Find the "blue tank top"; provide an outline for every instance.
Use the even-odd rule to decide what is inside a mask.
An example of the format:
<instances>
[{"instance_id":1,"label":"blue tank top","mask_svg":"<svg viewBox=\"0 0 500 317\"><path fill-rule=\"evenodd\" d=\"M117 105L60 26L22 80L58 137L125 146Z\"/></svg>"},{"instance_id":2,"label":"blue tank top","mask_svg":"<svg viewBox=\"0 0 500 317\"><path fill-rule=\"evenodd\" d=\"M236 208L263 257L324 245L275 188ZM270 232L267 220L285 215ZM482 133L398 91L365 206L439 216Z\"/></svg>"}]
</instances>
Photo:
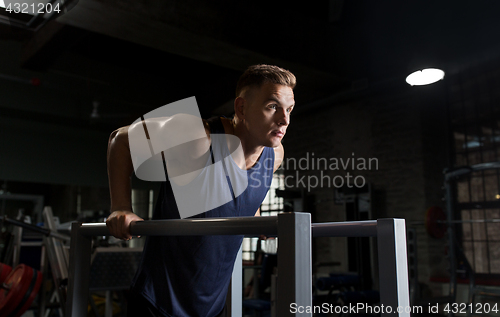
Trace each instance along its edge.
<instances>
[{"instance_id":1,"label":"blue tank top","mask_svg":"<svg viewBox=\"0 0 500 317\"><path fill-rule=\"evenodd\" d=\"M147 237L140 265L133 282L132 290L140 294L154 306L165 316L172 317L212 317L217 315L223 310L236 256L244 236L219 235L221 236L181 236ZM242 217L254 215L264 199L272 180L274 161L274 152L272 148L265 147L257 163L250 169L246 171L248 175L248 185L244 192L226 204L190 218L230 217ZM175 200L172 188L167 176L167 181L162 184L152 219L180 219L179 213ZM220 117L209 121L211 134L220 134L225 132ZM225 150L212 145L213 156ZM229 178L226 174L226 180L230 182Z\"/></svg>"}]
</instances>

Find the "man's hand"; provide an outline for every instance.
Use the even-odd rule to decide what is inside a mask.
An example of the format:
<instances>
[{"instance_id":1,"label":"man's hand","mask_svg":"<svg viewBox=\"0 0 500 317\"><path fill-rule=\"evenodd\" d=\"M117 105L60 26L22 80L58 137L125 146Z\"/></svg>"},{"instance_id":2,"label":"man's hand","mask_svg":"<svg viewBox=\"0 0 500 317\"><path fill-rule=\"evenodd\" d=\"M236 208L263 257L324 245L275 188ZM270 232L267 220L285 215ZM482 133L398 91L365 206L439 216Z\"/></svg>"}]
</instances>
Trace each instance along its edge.
<instances>
[{"instance_id":1,"label":"man's hand","mask_svg":"<svg viewBox=\"0 0 500 317\"><path fill-rule=\"evenodd\" d=\"M114 237L125 240L130 240L132 237L130 233L130 223L133 221L143 221L143 219L135 214L131 211L115 211L106 219L106 224L110 232Z\"/></svg>"}]
</instances>

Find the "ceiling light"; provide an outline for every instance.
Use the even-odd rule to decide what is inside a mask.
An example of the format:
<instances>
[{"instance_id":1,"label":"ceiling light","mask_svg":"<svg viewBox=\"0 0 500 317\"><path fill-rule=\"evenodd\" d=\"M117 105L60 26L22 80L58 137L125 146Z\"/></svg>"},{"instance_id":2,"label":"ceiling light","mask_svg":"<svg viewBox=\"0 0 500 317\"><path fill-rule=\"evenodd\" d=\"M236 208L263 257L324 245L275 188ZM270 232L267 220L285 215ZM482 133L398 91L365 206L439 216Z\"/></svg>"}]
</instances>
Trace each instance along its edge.
<instances>
[{"instance_id":1,"label":"ceiling light","mask_svg":"<svg viewBox=\"0 0 500 317\"><path fill-rule=\"evenodd\" d=\"M439 69L431 68L427 68L425 69L416 71L412 73L406 77L406 82L412 86L417 85L425 85L437 82L438 81L443 79L445 74L443 70Z\"/></svg>"}]
</instances>

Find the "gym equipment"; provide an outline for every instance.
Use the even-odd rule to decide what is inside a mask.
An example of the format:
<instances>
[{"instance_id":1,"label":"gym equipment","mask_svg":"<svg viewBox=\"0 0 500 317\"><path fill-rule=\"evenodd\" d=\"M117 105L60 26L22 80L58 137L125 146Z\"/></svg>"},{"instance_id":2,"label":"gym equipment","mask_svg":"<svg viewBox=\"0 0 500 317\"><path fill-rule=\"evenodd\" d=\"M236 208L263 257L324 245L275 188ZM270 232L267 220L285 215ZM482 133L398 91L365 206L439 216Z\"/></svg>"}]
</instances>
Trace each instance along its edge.
<instances>
[{"instance_id":1,"label":"gym equipment","mask_svg":"<svg viewBox=\"0 0 500 317\"><path fill-rule=\"evenodd\" d=\"M447 232L448 224L478 223L500 223L500 219L482 219L460 220L447 220L447 214L441 208L437 206L433 206L426 211L425 220L424 224L427 232L431 237L439 239L443 238Z\"/></svg>"},{"instance_id":2,"label":"gym equipment","mask_svg":"<svg viewBox=\"0 0 500 317\"><path fill-rule=\"evenodd\" d=\"M6 216L0 216L0 221L4 223L11 224L36 232L40 233L45 236L49 237L53 237L59 239L69 241L70 239L67 235L59 234L58 232L52 231L49 229L30 224L10 218Z\"/></svg>"},{"instance_id":3,"label":"gym equipment","mask_svg":"<svg viewBox=\"0 0 500 317\"><path fill-rule=\"evenodd\" d=\"M411 222L412 225L424 224L427 232L431 236L435 238L440 238L447 237L447 256L449 264L449 290L448 295L441 297L429 299L422 299L418 297L419 291L418 279L416 277L416 264L410 264L410 268L414 273L412 276L412 303L456 303L457 289L457 279L461 276L466 276L469 280L469 295L467 307L474 307L475 295L487 293L500 297L500 291L488 288L481 287L476 285L475 276L475 272L462 248L462 245L455 235L456 229L455 225L467 223L499 223L500 219L481 219L455 220L455 212L465 210L497 209L500 205L500 201L459 202L456 196L456 182L466 177L475 172L480 172L493 169L500 169L500 162L490 162L467 166L456 167L444 170L444 187L446 194L446 212L438 207L432 207L427 210L424 222ZM416 237L416 230L412 230L413 242L409 245L413 250L410 254L410 259L413 263L417 263L416 258L417 241ZM454 315L451 309L448 314L450 317ZM467 310L467 315L470 316L472 310Z\"/></svg>"},{"instance_id":4,"label":"gym equipment","mask_svg":"<svg viewBox=\"0 0 500 317\"><path fill-rule=\"evenodd\" d=\"M64 249L63 241L68 241L70 237L57 233L56 223L55 222L51 207L46 206L43 211L43 218L49 234L46 234L43 239L43 243L46 247L48 260L49 260L54 286L54 291L52 295L51 302L57 301L61 307L65 307L66 291L65 285L67 285L69 260L67 252ZM41 311L45 311L45 299L42 295L41 306ZM62 315L62 309L60 309L60 315Z\"/></svg>"},{"instance_id":5,"label":"gym equipment","mask_svg":"<svg viewBox=\"0 0 500 317\"><path fill-rule=\"evenodd\" d=\"M12 270L12 267L8 265L1 263L0 264L0 284L4 282Z\"/></svg>"},{"instance_id":6,"label":"gym equipment","mask_svg":"<svg viewBox=\"0 0 500 317\"><path fill-rule=\"evenodd\" d=\"M63 248L62 241L69 241L71 237L57 232L52 211L50 207L43 208L43 217L48 228L44 228L37 226L13 219L11 219L6 216L0 217L0 220L4 223L16 226L17 234L17 251L15 247L13 252L19 254L19 247L23 245L20 243L22 228L39 233L43 235L43 242L50 265L54 284L55 291L52 295L51 304L56 300L59 302L61 307L64 307L64 301L66 294L66 290L64 286L67 282L68 272L67 274L69 260L66 252ZM45 310L45 291L40 292L39 309L39 313L44 316ZM43 274L47 275L47 264L45 254L46 253L42 252L41 268L40 269L43 273L38 274L40 280ZM26 310L31 305L26 305ZM32 289L29 293L33 294ZM61 309L60 315L63 314ZM31 297L27 298L31 300L32 303ZM33 299L36 295L35 292ZM5 316L1 314L0 316Z\"/></svg>"},{"instance_id":7,"label":"gym equipment","mask_svg":"<svg viewBox=\"0 0 500 317\"><path fill-rule=\"evenodd\" d=\"M337 273L332 273L327 277L319 277L315 282L316 290L321 291L328 291L327 294L319 294L317 291L313 297L314 305L321 306L325 304L336 306L334 307L353 305L355 306L359 303L367 305L377 304L380 300L380 296L378 291L370 290L363 290L363 285L361 277L355 273L345 273L341 274ZM358 311L355 315L371 316L368 314L363 315L364 311Z\"/></svg>"},{"instance_id":8,"label":"gym equipment","mask_svg":"<svg viewBox=\"0 0 500 317\"><path fill-rule=\"evenodd\" d=\"M347 242L347 271L358 273L359 282L358 287L361 289L372 289L373 285L377 283L377 273L375 267L370 264L376 261L374 256L375 252L375 247L374 242L369 239L363 239L356 237L346 238ZM343 197L343 199L336 199L335 203L343 203L345 210L345 221L360 221L373 219L372 206L373 199L371 186L369 183L359 188L355 186L352 188L346 187L335 189L335 196Z\"/></svg>"},{"instance_id":9,"label":"gym equipment","mask_svg":"<svg viewBox=\"0 0 500 317\"><path fill-rule=\"evenodd\" d=\"M1 287L0 292L0 316L6 316L19 317L28 309L38 293L43 279L42 273L30 267L23 264L20 264L11 272Z\"/></svg>"},{"instance_id":10,"label":"gym equipment","mask_svg":"<svg viewBox=\"0 0 500 317\"><path fill-rule=\"evenodd\" d=\"M242 235L257 236L263 234L269 236L275 235L279 236L278 257L277 293L271 304L273 316L283 317L292 315L290 308L291 302L303 307L312 305L312 282L311 237L377 237L379 265L379 279L385 282L380 284L380 295L381 305L394 307L392 313L385 311L380 316L385 317L397 315L401 317L410 317L408 312L395 312L398 306L409 307L405 222L404 219L385 219L365 221L311 224L311 214L298 213L285 213L269 217L216 218L202 219L158 220L136 222L132 223L130 229L132 235L164 236L169 235L179 236L194 235ZM69 279L66 316L83 317L87 315L87 302L89 290L90 258L92 249L90 237L110 235L105 223L73 223L72 228ZM234 269L228 297L229 301L228 311L231 317L241 317L242 282L241 275L241 248ZM312 316L312 313L297 313L301 316Z\"/></svg>"},{"instance_id":11,"label":"gym equipment","mask_svg":"<svg viewBox=\"0 0 500 317\"><path fill-rule=\"evenodd\" d=\"M113 301L113 291L120 291L129 290L133 278L139 266L140 259L142 252L142 248L130 248L108 247L97 247L93 253L92 258L89 279L89 287L90 291L105 291L104 317L112 317L115 304ZM124 301L124 299L120 292L117 292L118 297ZM96 310L95 313L97 316L97 301L94 306Z\"/></svg>"}]
</instances>

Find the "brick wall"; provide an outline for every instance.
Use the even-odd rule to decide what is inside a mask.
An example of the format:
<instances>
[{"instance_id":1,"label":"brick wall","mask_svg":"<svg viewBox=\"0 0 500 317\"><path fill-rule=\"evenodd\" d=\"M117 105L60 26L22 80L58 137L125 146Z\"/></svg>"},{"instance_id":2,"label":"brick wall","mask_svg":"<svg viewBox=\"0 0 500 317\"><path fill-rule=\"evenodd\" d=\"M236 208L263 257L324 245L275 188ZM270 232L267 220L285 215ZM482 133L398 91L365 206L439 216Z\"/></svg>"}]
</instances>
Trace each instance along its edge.
<instances>
[{"instance_id":1,"label":"brick wall","mask_svg":"<svg viewBox=\"0 0 500 317\"><path fill-rule=\"evenodd\" d=\"M313 113L292 116L291 123L284 141L285 159L295 158L297 160L308 156L343 159L352 158L377 159L378 165L372 164L371 170L362 170L350 167L324 171L318 170L298 171L299 175L320 177L324 175L361 176L372 186L373 199L372 204L373 219L391 217L406 219L408 225L423 221L426 209L433 205L442 205L442 171L446 164L443 153L446 149L441 142L446 140L444 128L440 130L435 127L442 127L442 112L435 109L443 109L442 100L434 97L440 96L440 91L418 90L413 89L397 95L383 94L360 101L325 106ZM346 238L321 238L313 240L314 262L340 262L340 266L326 267L317 271L348 271ZM439 242L434 241L426 235L423 225L417 225L420 281L427 282L432 270L443 270L442 249ZM346 218L344 206L334 204L334 186L318 188L310 188L309 194L313 196L315 204L312 213L313 222L344 221ZM290 164L285 174L297 177L297 172Z\"/></svg>"}]
</instances>

